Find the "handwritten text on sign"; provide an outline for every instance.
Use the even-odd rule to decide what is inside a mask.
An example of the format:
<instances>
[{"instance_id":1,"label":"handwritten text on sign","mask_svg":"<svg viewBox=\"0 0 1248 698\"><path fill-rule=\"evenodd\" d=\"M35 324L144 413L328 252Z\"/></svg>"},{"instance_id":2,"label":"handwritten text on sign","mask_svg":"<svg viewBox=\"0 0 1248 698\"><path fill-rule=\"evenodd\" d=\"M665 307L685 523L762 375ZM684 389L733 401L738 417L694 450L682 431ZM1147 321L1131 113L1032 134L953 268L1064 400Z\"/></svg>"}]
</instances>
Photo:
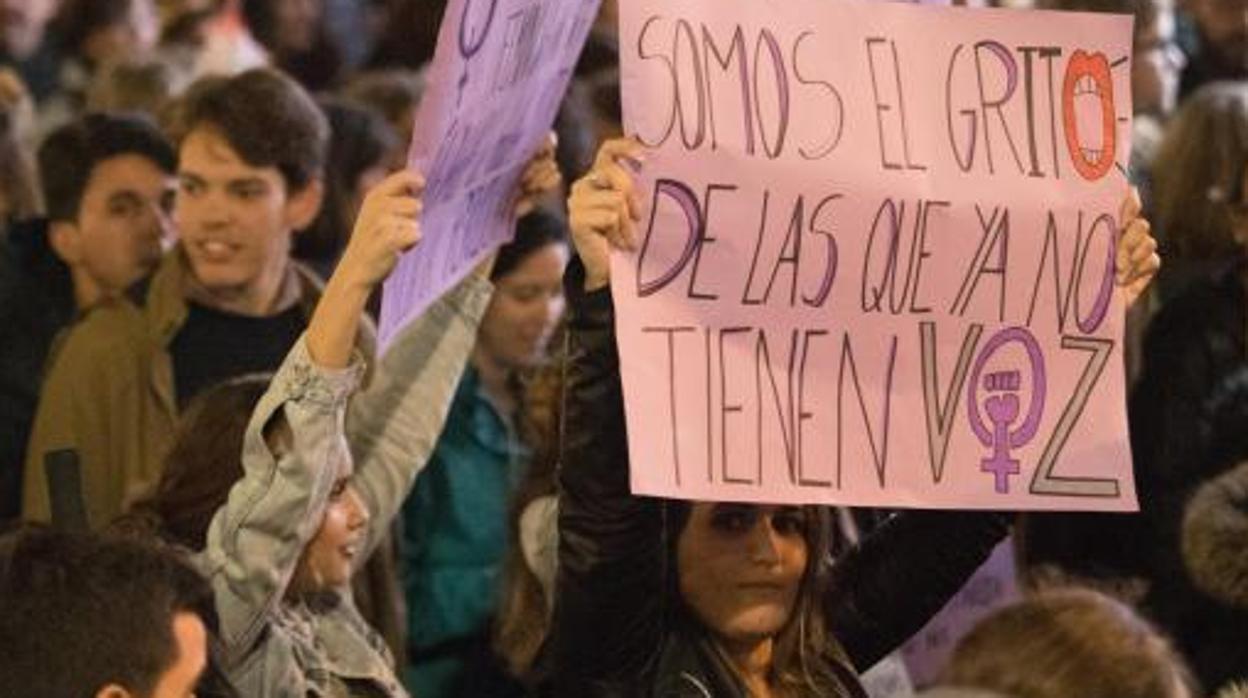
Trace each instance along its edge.
<instances>
[{"instance_id":1,"label":"handwritten text on sign","mask_svg":"<svg viewBox=\"0 0 1248 698\"><path fill-rule=\"evenodd\" d=\"M688 0L638 0L622 6L621 45L626 128L652 150L641 170L647 211L639 225L640 251L614 258L614 283L635 492L691 498L942 507L1132 509L1136 504L1126 434L1120 343L1123 310L1114 285L1114 252L1129 149L1131 24L1129 18L813 0Z\"/></svg>"},{"instance_id":2,"label":"handwritten text on sign","mask_svg":"<svg viewBox=\"0 0 1248 698\"><path fill-rule=\"evenodd\" d=\"M384 347L394 334L513 234L518 179L549 131L598 8L599 0L453 0L447 5L433 62L428 69L426 91L419 106L408 163L426 176L421 243L403 258L385 286L380 322L380 338Z\"/></svg>"}]
</instances>

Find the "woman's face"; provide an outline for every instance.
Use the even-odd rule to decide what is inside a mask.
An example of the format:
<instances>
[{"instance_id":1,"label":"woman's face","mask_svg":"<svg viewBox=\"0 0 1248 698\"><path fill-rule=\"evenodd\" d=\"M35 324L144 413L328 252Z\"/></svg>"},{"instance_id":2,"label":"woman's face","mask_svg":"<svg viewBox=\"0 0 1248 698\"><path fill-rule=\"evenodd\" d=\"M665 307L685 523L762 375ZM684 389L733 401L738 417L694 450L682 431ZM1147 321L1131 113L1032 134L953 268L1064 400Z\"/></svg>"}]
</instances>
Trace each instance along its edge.
<instances>
[{"instance_id":1,"label":"woman's face","mask_svg":"<svg viewBox=\"0 0 1248 698\"><path fill-rule=\"evenodd\" d=\"M342 587L348 583L366 537L370 515L366 506L351 482L352 468L349 456L340 459L339 473L328 502L319 530L305 548L291 586L301 592L313 592Z\"/></svg>"},{"instance_id":2,"label":"woman's face","mask_svg":"<svg viewBox=\"0 0 1248 698\"><path fill-rule=\"evenodd\" d=\"M677 564L681 595L698 619L722 641L735 644L757 642L778 634L791 616L808 562L809 553L805 535L808 524L806 514L799 507L700 502L693 504L689 519L677 542Z\"/></svg>"},{"instance_id":3,"label":"woman's face","mask_svg":"<svg viewBox=\"0 0 1248 698\"><path fill-rule=\"evenodd\" d=\"M533 366L544 357L547 345L563 313L562 277L569 257L568 247L561 243L551 243L535 250L526 257L510 272L494 281L496 289L482 321L478 336L478 346L493 362L510 370L517 370Z\"/></svg>"}]
</instances>

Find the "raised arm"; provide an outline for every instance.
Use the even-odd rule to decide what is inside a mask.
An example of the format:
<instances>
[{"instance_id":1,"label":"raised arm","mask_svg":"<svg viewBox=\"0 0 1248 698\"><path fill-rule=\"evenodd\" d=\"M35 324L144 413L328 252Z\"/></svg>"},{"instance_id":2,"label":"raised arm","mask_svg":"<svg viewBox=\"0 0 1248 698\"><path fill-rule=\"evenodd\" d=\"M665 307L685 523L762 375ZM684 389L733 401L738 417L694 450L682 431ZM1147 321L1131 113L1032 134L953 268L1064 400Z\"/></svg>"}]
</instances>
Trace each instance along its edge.
<instances>
[{"instance_id":1,"label":"raised arm","mask_svg":"<svg viewBox=\"0 0 1248 698\"><path fill-rule=\"evenodd\" d=\"M399 510L420 471L425 467L441 434L453 396L475 342L477 329L494 290L488 279L492 261L490 257L407 328L395 340L380 362L370 387L353 401L348 418L347 430L356 465L355 488L371 513L372 523L357 565L366 560ZM516 217L524 214L560 183L552 135L533 156L516 186Z\"/></svg>"},{"instance_id":2,"label":"raised arm","mask_svg":"<svg viewBox=\"0 0 1248 698\"><path fill-rule=\"evenodd\" d=\"M564 282L571 312L566 374L560 480L559 535L560 543L554 631L556 675L560 695L595 695L628 683L656 657L663 631L666 559L661 501L631 496L623 400L609 283L609 251L612 241L622 244L634 217L629 205L632 187L631 177L615 162L636 148L624 141L605 145L591 174L575 184L569 205L571 229L580 259L571 266Z\"/></svg>"},{"instance_id":3,"label":"raised arm","mask_svg":"<svg viewBox=\"0 0 1248 698\"><path fill-rule=\"evenodd\" d=\"M356 565L364 563L382 537L432 453L443 428L455 390L475 341L476 332L493 290L486 277L486 263L437 302L399 335L380 361L370 387L353 401L348 417L347 432L356 467L353 483L372 516L362 555L356 557Z\"/></svg>"},{"instance_id":4,"label":"raised arm","mask_svg":"<svg viewBox=\"0 0 1248 698\"><path fill-rule=\"evenodd\" d=\"M893 516L835 564L822 598L828 627L845 649L857 671L865 671L916 633L942 608L987 559L996 545L1008 535L1012 514L983 512L908 511Z\"/></svg>"},{"instance_id":5,"label":"raised arm","mask_svg":"<svg viewBox=\"0 0 1248 698\"><path fill-rule=\"evenodd\" d=\"M205 560L215 592L227 665L246 656L264 631L270 612L284 597L306 545L317 534L328 502L350 459L343 430L347 401L363 373L363 358L354 354L357 327L370 292L393 269L400 253L414 245L421 235L415 218L421 205L418 196L422 182L418 175L404 172L389 177L368 196L347 249L312 318L307 331L288 355L254 412L244 440L243 478L233 487L225 505L216 514L209 529Z\"/></svg>"}]
</instances>

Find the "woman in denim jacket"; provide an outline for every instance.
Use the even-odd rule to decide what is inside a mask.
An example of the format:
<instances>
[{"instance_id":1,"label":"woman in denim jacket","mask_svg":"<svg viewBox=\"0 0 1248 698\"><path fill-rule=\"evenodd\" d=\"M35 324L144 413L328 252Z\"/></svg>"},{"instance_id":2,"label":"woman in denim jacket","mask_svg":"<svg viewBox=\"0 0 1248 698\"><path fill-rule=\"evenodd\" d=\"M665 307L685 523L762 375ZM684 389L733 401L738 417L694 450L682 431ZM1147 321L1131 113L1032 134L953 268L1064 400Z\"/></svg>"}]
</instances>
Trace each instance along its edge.
<instances>
[{"instance_id":1,"label":"woman in denim jacket","mask_svg":"<svg viewBox=\"0 0 1248 698\"><path fill-rule=\"evenodd\" d=\"M288 355L253 414L243 445L244 474L212 521L201 562L213 585L220 622L217 660L242 694L257 698L277 696L407 696L394 673L394 663L384 643L355 610L347 585L353 571L369 557L432 451L492 290L485 264L404 329L381 360L368 388L347 405L366 367L354 347L357 329L369 295L394 267L400 254L419 240L421 176L403 171L384 181L367 197L351 240L307 330ZM527 170L521 184L526 197L538 194L559 181L552 161L539 157Z\"/></svg>"}]
</instances>

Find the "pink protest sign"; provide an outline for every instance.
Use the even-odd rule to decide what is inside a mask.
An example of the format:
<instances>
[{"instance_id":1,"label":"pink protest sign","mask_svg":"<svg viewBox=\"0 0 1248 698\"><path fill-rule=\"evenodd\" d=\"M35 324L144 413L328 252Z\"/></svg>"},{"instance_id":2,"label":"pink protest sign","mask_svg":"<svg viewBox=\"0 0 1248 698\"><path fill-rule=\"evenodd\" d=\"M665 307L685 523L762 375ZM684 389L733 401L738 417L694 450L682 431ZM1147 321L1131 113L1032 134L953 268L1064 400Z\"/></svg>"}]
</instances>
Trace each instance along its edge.
<instances>
[{"instance_id":1,"label":"pink protest sign","mask_svg":"<svg viewBox=\"0 0 1248 698\"><path fill-rule=\"evenodd\" d=\"M1131 22L1125 17L816 0L637 0L621 6L621 60L626 129L651 149L639 176L646 210L638 226L639 251L612 260L634 492L681 498L916 507L1129 510L1136 506L1126 425L1121 339L1124 306L1113 279L1118 210L1128 188Z\"/></svg>"},{"instance_id":2,"label":"pink protest sign","mask_svg":"<svg viewBox=\"0 0 1248 698\"><path fill-rule=\"evenodd\" d=\"M384 347L394 334L513 234L517 182L526 165L547 136L596 13L599 0L453 0L447 5L434 58L427 72L427 88L418 109L408 164L426 175L421 243L403 258L385 286L379 332Z\"/></svg>"}]
</instances>

